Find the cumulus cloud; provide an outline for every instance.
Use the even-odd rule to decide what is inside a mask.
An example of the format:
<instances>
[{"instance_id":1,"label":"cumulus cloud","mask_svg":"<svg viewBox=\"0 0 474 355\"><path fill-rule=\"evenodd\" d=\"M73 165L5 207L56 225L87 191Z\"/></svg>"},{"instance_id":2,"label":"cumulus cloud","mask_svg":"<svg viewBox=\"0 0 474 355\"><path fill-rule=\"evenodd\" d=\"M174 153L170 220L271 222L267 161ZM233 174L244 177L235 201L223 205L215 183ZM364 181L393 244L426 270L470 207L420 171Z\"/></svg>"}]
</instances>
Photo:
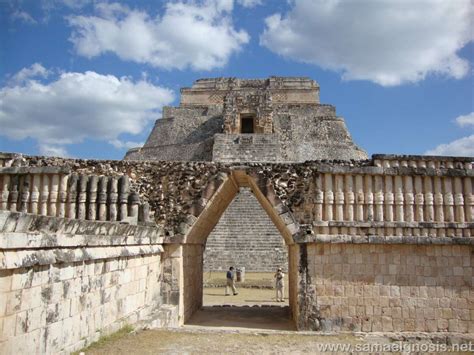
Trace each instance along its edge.
<instances>
[{"instance_id":1,"label":"cumulus cloud","mask_svg":"<svg viewBox=\"0 0 474 355\"><path fill-rule=\"evenodd\" d=\"M26 81L30 79L36 77L40 77L45 78L51 73L39 63L35 63L30 67L24 68L14 75L12 77L10 80L10 84L13 85L18 84L22 84Z\"/></svg>"},{"instance_id":2,"label":"cumulus cloud","mask_svg":"<svg viewBox=\"0 0 474 355\"><path fill-rule=\"evenodd\" d=\"M103 75L90 71L84 73L68 72L62 73L48 83L40 82L34 75L42 76L47 70L39 64L35 64L31 67L24 69L14 76L21 78L0 89L0 119L1 135L14 139L35 138L39 143L41 152L45 154L57 152L65 155L64 145L81 142L86 138L115 142L115 146L119 145L121 134L140 134L149 122L157 118L163 105L171 103L174 97L170 90L153 84L143 79L136 81L126 77L118 78L112 75ZM127 143L122 143L121 148L127 147Z\"/></svg>"},{"instance_id":3,"label":"cumulus cloud","mask_svg":"<svg viewBox=\"0 0 474 355\"><path fill-rule=\"evenodd\" d=\"M456 123L461 127L473 126L474 128L474 112L470 112L472 113L466 115L462 115L456 118Z\"/></svg>"},{"instance_id":4,"label":"cumulus cloud","mask_svg":"<svg viewBox=\"0 0 474 355\"><path fill-rule=\"evenodd\" d=\"M474 134L466 137L461 138L449 143L439 145L432 150L428 150L425 154L430 155L438 155L461 156L470 156L474 157ZM468 113L470 114L460 116L455 119L456 124L462 127L469 127L474 128L474 112Z\"/></svg>"},{"instance_id":5,"label":"cumulus cloud","mask_svg":"<svg viewBox=\"0 0 474 355\"><path fill-rule=\"evenodd\" d=\"M118 3L99 3L96 7L96 12L94 16L71 16L68 20L73 29L70 39L77 54L90 58L109 52L113 53L123 60L149 64L149 65L166 69L183 69L190 67L195 70L209 70L224 66L232 54L240 50L243 45L249 41L249 35L243 30L236 30L232 23L231 14L233 7L233 0L205 0L207 1L173 2L166 4L163 16L154 17L143 11L132 9Z\"/></svg>"},{"instance_id":6,"label":"cumulus cloud","mask_svg":"<svg viewBox=\"0 0 474 355\"><path fill-rule=\"evenodd\" d=\"M457 51L473 40L472 21L474 14L474 3L469 0L447 1L443 0L401 1L392 0L386 1L292 0L293 8L285 15L277 13L265 19L266 27L260 38L260 43L276 53L295 60L315 64L323 68L342 72L343 79L352 80L369 80L384 86L390 86L423 80L428 74L440 74L459 79L469 72L468 61L458 56Z\"/></svg>"}]
</instances>

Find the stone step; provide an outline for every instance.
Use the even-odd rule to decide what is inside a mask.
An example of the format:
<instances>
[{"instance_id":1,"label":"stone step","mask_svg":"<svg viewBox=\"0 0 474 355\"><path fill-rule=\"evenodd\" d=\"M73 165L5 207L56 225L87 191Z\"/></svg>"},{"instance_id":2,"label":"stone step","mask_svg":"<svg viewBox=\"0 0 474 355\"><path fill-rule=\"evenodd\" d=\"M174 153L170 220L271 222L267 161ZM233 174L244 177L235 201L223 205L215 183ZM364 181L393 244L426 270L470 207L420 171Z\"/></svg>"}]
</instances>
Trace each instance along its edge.
<instances>
[{"instance_id":1,"label":"stone step","mask_svg":"<svg viewBox=\"0 0 474 355\"><path fill-rule=\"evenodd\" d=\"M287 265L287 248L281 235L250 189L241 189L222 216L220 220L208 238L204 256L204 271L227 269L228 265L234 265L245 266L247 270L267 272L273 272L276 267Z\"/></svg>"}]
</instances>

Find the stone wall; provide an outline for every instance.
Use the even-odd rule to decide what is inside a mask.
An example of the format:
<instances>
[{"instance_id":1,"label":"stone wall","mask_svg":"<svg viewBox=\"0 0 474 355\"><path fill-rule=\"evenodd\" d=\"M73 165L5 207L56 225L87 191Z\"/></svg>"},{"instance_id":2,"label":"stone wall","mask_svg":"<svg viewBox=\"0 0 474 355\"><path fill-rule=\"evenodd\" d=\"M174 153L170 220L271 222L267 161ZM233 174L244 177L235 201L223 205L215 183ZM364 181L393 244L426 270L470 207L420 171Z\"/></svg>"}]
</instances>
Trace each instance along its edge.
<instances>
[{"instance_id":1,"label":"stone wall","mask_svg":"<svg viewBox=\"0 0 474 355\"><path fill-rule=\"evenodd\" d=\"M117 330L127 324L134 324L147 319L158 310L161 303L159 278L161 273L162 232L156 228L121 225L115 223L71 220L20 213L0 211L0 349L2 354L70 352L81 348L103 335Z\"/></svg>"},{"instance_id":2,"label":"stone wall","mask_svg":"<svg viewBox=\"0 0 474 355\"><path fill-rule=\"evenodd\" d=\"M472 245L411 245L395 244L389 245L373 244L369 245L345 244L308 244L308 271L315 294L315 299L321 330L330 331L397 332L437 332L474 333L474 285L473 280L474 250Z\"/></svg>"},{"instance_id":3,"label":"stone wall","mask_svg":"<svg viewBox=\"0 0 474 355\"><path fill-rule=\"evenodd\" d=\"M190 244L183 247L183 268L184 272L183 277L183 288L188 290L183 296L183 322L186 322L193 315L195 311L202 307L203 296L203 246L198 244Z\"/></svg>"},{"instance_id":4,"label":"stone wall","mask_svg":"<svg viewBox=\"0 0 474 355\"><path fill-rule=\"evenodd\" d=\"M6 217L0 220L0 268L8 299L4 308L10 322L21 322L22 302L23 290L11 289L13 274L21 268L39 268L48 264L49 270L62 270L60 264L81 268L89 262L105 265L101 260L128 259L147 260L162 265L157 286L147 279L147 288L153 295L153 302L140 303L144 295L124 294L133 299L130 314L148 314L154 306L158 312L178 313L173 324L184 321L199 305L200 285L186 278L199 279L202 257L193 246L201 247L240 187L250 187L289 247L290 303L298 329L351 329L360 323L354 318L365 312L360 324L363 330L390 329L412 330L413 319L417 330L433 331L431 299L436 299L444 313L436 324L436 331L469 332L473 318L467 319L466 308L472 313L472 250L474 243L474 211L472 158L376 155L369 161L316 161L297 164L242 163L95 161L34 157L7 158L2 162L1 179L14 167L34 179L35 169L54 166L63 168L69 179L73 174L87 175L89 179L128 176L131 191L137 191L142 202L148 202L154 212L154 226L131 225L125 221L91 221L58 217L40 216L18 212L3 212ZM4 347L23 345L16 333L4 340ZM120 315L110 327L119 327L124 317L133 321L135 316L112 312ZM354 299L357 299L356 316L342 316L342 309L352 315ZM362 285L363 295L352 296L351 291ZM25 308L30 303L39 308L25 291ZM387 299L391 320L383 313ZM53 195L49 194L44 204L51 205ZM403 328L398 318L398 311L402 312ZM162 326L167 323L160 320L153 323ZM55 200L56 211L60 210L59 201ZM382 294L390 286L390 296ZM84 317L92 311L87 305ZM455 300L448 307L446 298ZM48 302L38 306L47 310ZM100 327L107 331L108 325L101 323ZM125 270L117 270L120 275L129 273ZM111 302L124 295L119 292ZM65 341L66 348L75 344ZM7 208L12 208L9 196ZM415 317L410 309L415 306ZM21 301L18 309L14 305Z\"/></svg>"},{"instance_id":5,"label":"stone wall","mask_svg":"<svg viewBox=\"0 0 474 355\"><path fill-rule=\"evenodd\" d=\"M256 272L275 272L277 267L282 267L287 270L288 259L287 254L287 247L281 235L249 188L241 188L239 193L228 207L207 239L204 257L204 271L226 271L230 266L245 267L245 271Z\"/></svg>"},{"instance_id":6,"label":"stone wall","mask_svg":"<svg viewBox=\"0 0 474 355\"><path fill-rule=\"evenodd\" d=\"M205 107L200 106L196 107L165 107L163 110L163 118L157 120L149 137L143 147L131 150L126 154L125 159L132 160L154 160L177 161L208 161L212 160L212 152L214 140L214 135L221 132L223 124L222 111L222 107L217 106Z\"/></svg>"}]
</instances>

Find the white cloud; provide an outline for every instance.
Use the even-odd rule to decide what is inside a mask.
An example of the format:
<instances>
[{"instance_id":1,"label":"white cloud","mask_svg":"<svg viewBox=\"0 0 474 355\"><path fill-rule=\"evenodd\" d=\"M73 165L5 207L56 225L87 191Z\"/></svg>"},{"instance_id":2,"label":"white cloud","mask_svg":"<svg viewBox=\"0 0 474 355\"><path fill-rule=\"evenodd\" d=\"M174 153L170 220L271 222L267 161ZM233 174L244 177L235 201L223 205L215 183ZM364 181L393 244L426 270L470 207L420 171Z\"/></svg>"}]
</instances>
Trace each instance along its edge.
<instances>
[{"instance_id":1,"label":"white cloud","mask_svg":"<svg viewBox=\"0 0 474 355\"><path fill-rule=\"evenodd\" d=\"M195 70L209 70L224 66L232 54L240 50L243 45L249 41L249 35L243 30L238 31L233 26L231 16L233 5L233 0L208 0L197 2L171 2L166 5L164 15L153 17L143 11L131 9L125 6L115 3L101 3L96 6L96 16L75 16L69 17L69 24L74 28L70 38L77 54L90 58L109 52L114 53L123 60L144 63L157 67L168 69L183 69L190 67Z\"/></svg>"},{"instance_id":2,"label":"white cloud","mask_svg":"<svg viewBox=\"0 0 474 355\"><path fill-rule=\"evenodd\" d=\"M75 9L81 8L92 2L92 0L57 0L57 2L61 3L70 8Z\"/></svg>"},{"instance_id":3,"label":"white cloud","mask_svg":"<svg viewBox=\"0 0 474 355\"><path fill-rule=\"evenodd\" d=\"M67 157L69 157L69 155L67 151L64 147L51 145L47 144L40 144L39 147L39 154L45 156Z\"/></svg>"},{"instance_id":4,"label":"white cloud","mask_svg":"<svg viewBox=\"0 0 474 355\"><path fill-rule=\"evenodd\" d=\"M470 112L472 113L466 115L462 115L456 118L456 122L460 127L473 126L474 128L474 112Z\"/></svg>"},{"instance_id":5,"label":"white cloud","mask_svg":"<svg viewBox=\"0 0 474 355\"><path fill-rule=\"evenodd\" d=\"M470 136L459 139L447 144L442 144L431 150L429 150L424 154L431 155L437 155L460 156L470 156L474 157L474 135L470 135Z\"/></svg>"},{"instance_id":6,"label":"white cloud","mask_svg":"<svg viewBox=\"0 0 474 355\"><path fill-rule=\"evenodd\" d=\"M133 148L140 147L144 145L144 142L143 142L123 141L118 139L112 139L114 140L110 140L108 143L114 146L115 148L120 149L128 149Z\"/></svg>"},{"instance_id":7,"label":"white cloud","mask_svg":"<svg viewBox=\"0 0 474 355\"><path fill-rule=\"evenodd\" d=\"M12 85L15 85L22 84L26 81L32 78L37 77L41 77L45 78L52 73L45 68L39 63L35 63L30 67L21 69L19 72L12 76L9 83Z\"/></svg>"},{"instance_id":8,"label":"white cloud","mask_svg":"<svg viewBox=\"0 0 474 355\"><path fill-rule=\"evenodd\" d=\"M16 10L11 14L11 18L12 20L16 20L29 24L37 24L37 22L30 14L25 11L20 10Z\"/></svg>"},{"instance_id":9,"label":"white cloud","mask_svg":"<svg viewBox=\"0 0 474 355\"><path fill-rule=\"evenodd\" d=\"M246 8L252 8L258 5L262 5L263 1L264 0L237 0L237 3Z\"/></svg>"},{"instance_id":10,"label":"white cloud","mask_svg":"<svg viewBox=\"0 0 474 355\"><path fill-rule=\"evenodd\" d=\"M469 72L468 61L459 57L457 51L473 40L472 21L474 14L474 4L469 0L447 1L443 0L391 1L294 0L292 9L286 15L276 14L266 18L266 28L260 38L261 44L280 55L300 61L315 64L326 69L341 71L344 79L351 80L369 80L384 86L390 86L423 80L428 74L440 74L455 78L461 78Z\"/></svg>"},{"instance_id":11,"label":"white cloud","mask_svg":"<svg viewBox=\"0 0 474 355\"><path fill-rule=\"evenodd\" d=\"M438 155L461 156L470 156L474 157L474 134L466 137L461 138L447 144L443 144L439 145L432 150L428 150L425 154L430 155ZM474 112L468 113L470 114L458 116L455 120L460 127L471 126L474 128Z\"/></svg>"},{"instance_id":12,"label":"white cloud","mask_svg":"<svg viewBox=\"0 0 474 355\"><path fill-rule=\"evenodd\" d=\"M36 64L20 72L15 76L21 76L24 80L0 89L0 120L1 134L13 139L33 138L37 140L43 153L54 151L66 144L79 143L88 138L106 141L118 141L121 134L140 134L149 122L156 119L162 106L173 102L173 93L169 90L153 84L143 79L136 81L126 77L118 78L112 75L103 75L90 71L83 73L66 72L59 75L54 81L43 83L27 75L20 75L20 73L35 72L41 74L47 69L39 70L40 65ZM122 147L126 147L128 143L123 143Z\"/></svg>"}]
</instances>

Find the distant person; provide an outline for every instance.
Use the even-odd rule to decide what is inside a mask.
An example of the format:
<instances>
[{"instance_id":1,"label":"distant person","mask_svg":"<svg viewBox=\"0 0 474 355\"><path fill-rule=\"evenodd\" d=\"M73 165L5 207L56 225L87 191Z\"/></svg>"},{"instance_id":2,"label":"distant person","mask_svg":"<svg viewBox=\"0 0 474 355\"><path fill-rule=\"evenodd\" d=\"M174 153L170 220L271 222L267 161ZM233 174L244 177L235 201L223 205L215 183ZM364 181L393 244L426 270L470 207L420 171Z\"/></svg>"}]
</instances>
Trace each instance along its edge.
<instances>
[{"instance_id":1,"label":"distant person","mask_svg":"<svg viewBox=\"0 0 474 355\"><path fill-rule=\"evenodd\" d=\"M276 296L276 301L279 302L284 302L283 293L284 295L284 281L283 283L284 274L281 268L278 268L277 271L274 276L275 280Z\"/></svg>"},{"instance_id":2,"label":"distant person","mask_svg":"<svg viewBox=\"0 0 474 355\"><path fill-rule=\"evenodd\" d=\"M226 289L225 294L227 295L225 296L230 295L229 290L230 287L234 295L236 295L238 294L237 290L235 286L235 278L234 267L230 267L228 271L227 270L226 278L227 282L226 283Z\"/></svg>"}]
</instances>

